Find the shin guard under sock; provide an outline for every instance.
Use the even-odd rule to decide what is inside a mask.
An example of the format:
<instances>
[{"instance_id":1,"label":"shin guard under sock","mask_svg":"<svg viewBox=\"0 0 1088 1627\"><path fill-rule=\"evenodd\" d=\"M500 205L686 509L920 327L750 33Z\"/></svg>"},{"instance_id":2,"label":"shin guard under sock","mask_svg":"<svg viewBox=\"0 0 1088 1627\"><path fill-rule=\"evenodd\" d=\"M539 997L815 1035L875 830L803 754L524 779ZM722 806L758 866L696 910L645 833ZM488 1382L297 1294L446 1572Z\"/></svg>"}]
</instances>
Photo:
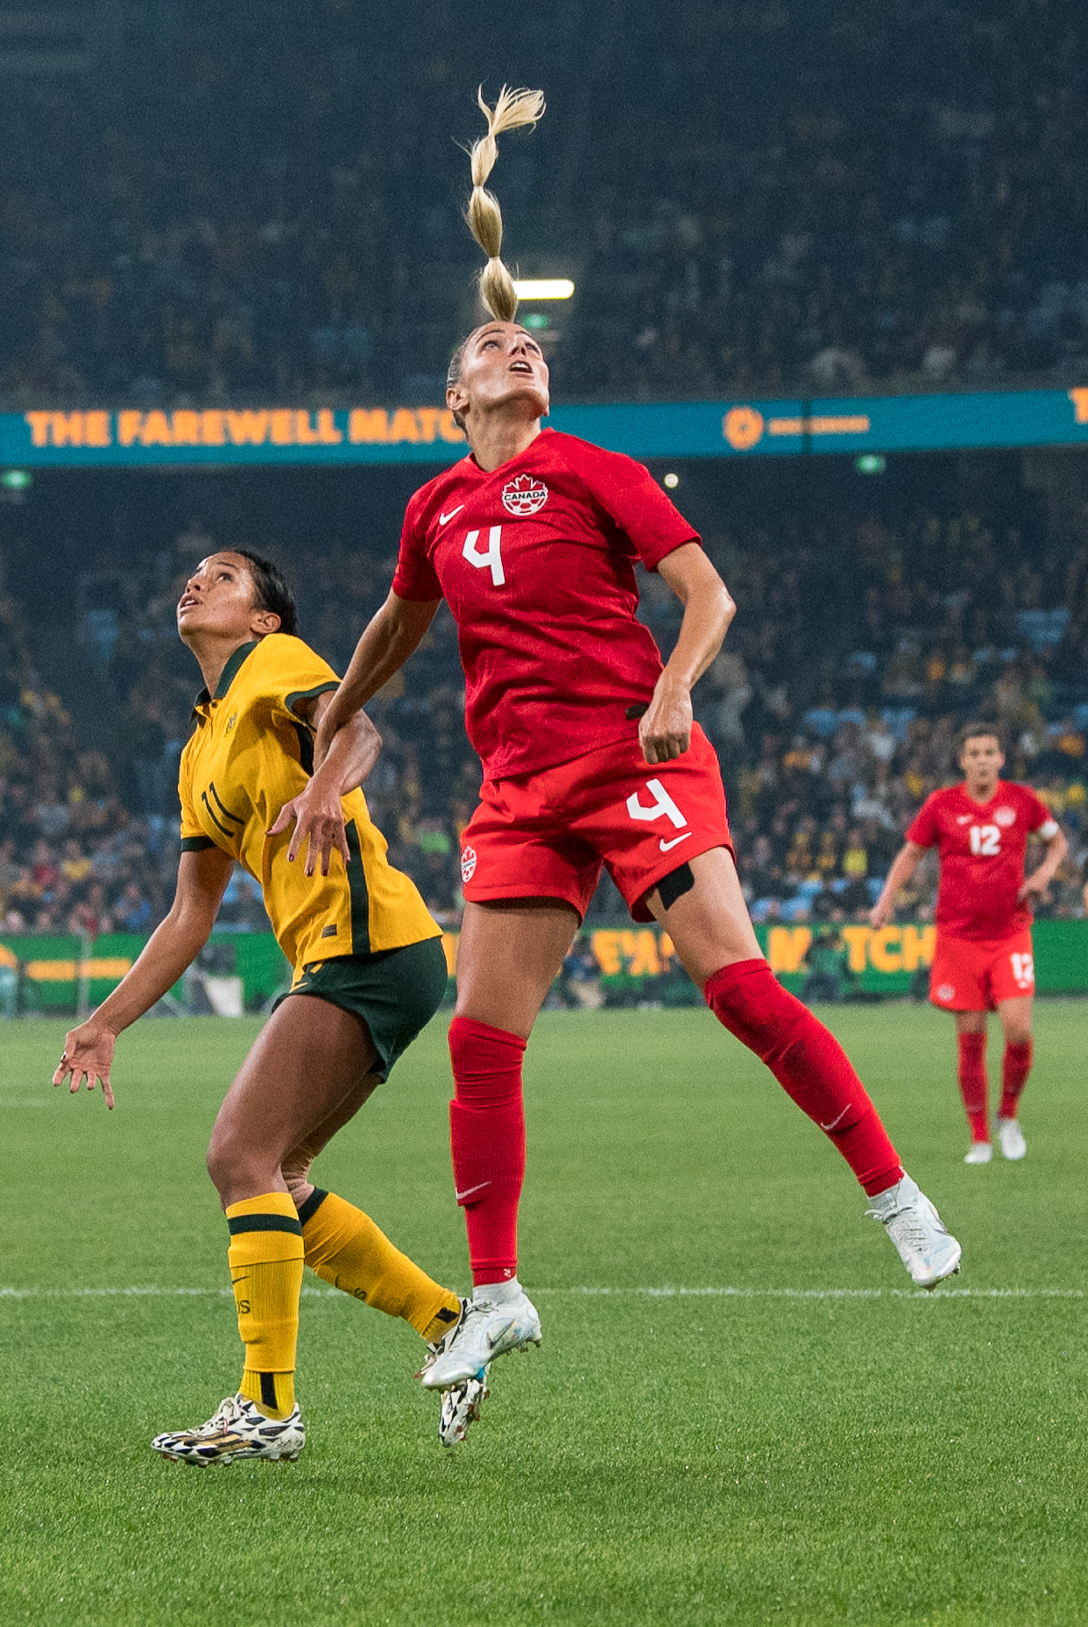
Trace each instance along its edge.
<instances>
[{"instance_id":1,"label":"shin guard under sock","mask_svg":"<svg viewBox=\"0 0 1088 1627\"><path fill-rule=\"evenodd\" d=\"M394 1246L369 1216L337 1195L316 1188L299 1209L306 1263L324 1281L390 1316L402 1318L427 1339L440 1338L461 1314L459 1297L437 1283Z\"/></svg>"},{"instance_id":2,"label":"shin guard under sock","mask_svg":"<svg viewBox=\"0 0 1088 1627\"><path fill-rule=\"evenodd\" d=\"M988 1099L988 1080L985 1061L987 1038L986 1032L958 1032L958 1082L973 1142L990 1142Z\"/></svg>"},{"instance_id":3,"label":"shin guard under sock","mask_svg":"<svg viewBox=\"0 0 1088 1627\"><path fill-rule=\"evenodd\" d=\"M735 963L719 970L705 985L705 999L719 1021L765 1063L792 1099L832 1139L868 1196L874 1196L899 1182L903 1168L873 1104L840 1044L803 1004L780 985L763 958Z\"/></svg>"},{"instance_id":4,"label":"shin guard under sock","mask_svg":"<svg viewBox=\"0 0 1088 1627\"><path fill-rule=\"evenodd\" d=\"M230 1236L228 1258L237 1311L239 1332L245 1348L244 1370L239 1391L269 1417L283 1419L294 1409L294 1381L303 1263L302 1229L293 1202L287 1193L271 1192L227 1206L226 1215Z\"/></svg>"},{"instance_id":5,"label":"shin guard under sock","mask_svg":"<svg viewBox=\"0 0 1088 1627\"><path fill-rule=\"evenodd\" d=\"M1001 1118L1016 1119L1018 1114L1018 1103L1032 1066L1033 1056L1033 1041L1030 1037L1025 1043L1006 1043L1003 1062L1003 1086L999 1114Z\"/></svg>"},{"instance_id":6,"label":"shin guard under sock","mask_svg":"<svg viewBox=\"0 0 1088 1627\"><path fill-rule=\"evenodd\" d=\"M473 1280L476 1286L512 1279L517 1271L517 1216L525 1166L525 1132L520 1069L527 1042L519 1036L470 1019L455 1016L448 1033L456 1095L450 1104L451 1149L457 1202L464 1208Z\"/></svg>"}]
</instances>

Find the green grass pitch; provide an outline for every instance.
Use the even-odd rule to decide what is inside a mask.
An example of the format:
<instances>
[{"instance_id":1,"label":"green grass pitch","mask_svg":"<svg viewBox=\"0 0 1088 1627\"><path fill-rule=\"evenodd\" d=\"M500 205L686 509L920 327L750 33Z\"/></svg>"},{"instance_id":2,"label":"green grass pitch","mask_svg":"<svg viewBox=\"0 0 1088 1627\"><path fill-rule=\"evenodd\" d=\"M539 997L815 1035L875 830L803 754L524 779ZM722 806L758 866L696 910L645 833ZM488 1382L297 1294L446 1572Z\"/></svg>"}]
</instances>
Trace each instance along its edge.
<instances>
[{"instance_id":1,"label":"green grass pitch","mask_svg":"<svg viewBox=\"0 0 1088 1627\"><path fill-rule=\"evenodd\" d=\"M144 1021L120 1040L116 1107L50 1089L63 1026L33 1022L0 1024L0 1135L3 1147L3 1443L0 1449L0 1622L70 1627L371 1627L520 1627L524 1624L823 1624L1066 1627L1088 1621L1085 1304L1086 1005L1051 1001L1037 1008L1037 1067L1025 1100L1026 1161L966 1169L951 1021L923 1007L841 1007L829 1018L856 1060L906 1161L965 1245L964 1270L951 1289L918 1295L837 1154L754 1061L701 1010L544 1014L525 1072L531 1157L521 1220L522 1275L545 1320L542 1350L497 1362L485 1415L464 1446L446 1454L435 1439L437 1402L411 1381L422 1350L414 1333L307 1278L298 1376L310 1437L299 1463L202 1470L162 1462L148 1448L157 1430L200 1422L238 1382L239 1348L226 1281L226 1230L202 1165L216 1104L257 1025L211 1019ZM369 1210L400 1245L445 1282L466 1286L466 1250L447 1163L444 1021L434 1023L318 1167L319 1179Z\"/></svg>"}]
</instances>

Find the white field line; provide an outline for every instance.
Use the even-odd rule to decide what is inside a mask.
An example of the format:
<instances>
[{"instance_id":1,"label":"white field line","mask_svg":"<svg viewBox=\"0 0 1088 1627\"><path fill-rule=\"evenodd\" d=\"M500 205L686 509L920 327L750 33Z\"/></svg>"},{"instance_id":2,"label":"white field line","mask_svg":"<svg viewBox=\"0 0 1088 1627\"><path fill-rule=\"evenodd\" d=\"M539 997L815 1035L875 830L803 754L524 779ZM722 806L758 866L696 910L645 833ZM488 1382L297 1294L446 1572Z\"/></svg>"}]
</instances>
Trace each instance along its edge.
<instances>
[{"instance_id":1,"label":"white field line","mask_svg":"<svg viewBox=\"0 0 1088 1627\"><path fill-rule=\"evenodd\" d=\"M1075 1288L1047 1287L1025 1288L938 1288L934 1293L918 1289L892 1288L682 1287L580 1287L533 1289L533 1298L568 1297L723 1298L743 1299L832 1300L910 1299L936 1303L953 1298L964 1298L1000 1300L1084 1299L1086 1290ZM0 1299L207 1297L231 1297L233 1291L227 1287L183 1287L128 1286L91 1288L0 1287ZM303 1298L346 1301L350 1297L333 1288L302 1287Z\"/></svg>"}]
</instances>

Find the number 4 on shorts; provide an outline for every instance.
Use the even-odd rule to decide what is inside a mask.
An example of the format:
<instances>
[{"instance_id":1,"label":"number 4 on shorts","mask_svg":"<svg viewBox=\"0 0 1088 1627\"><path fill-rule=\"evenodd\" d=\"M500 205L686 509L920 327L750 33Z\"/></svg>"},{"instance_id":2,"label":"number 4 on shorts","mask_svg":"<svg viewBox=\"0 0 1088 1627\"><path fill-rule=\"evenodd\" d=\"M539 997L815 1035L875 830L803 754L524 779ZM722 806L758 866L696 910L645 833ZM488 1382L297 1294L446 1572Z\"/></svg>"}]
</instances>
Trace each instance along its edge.
<instances>
[{"instance_id":1,"label":"number 4 on shorts","mask_svg":"<svg viewBox=\"0 0 1088 1627\"><path fill-rule=\"evenodd\" d=\"M646 788L654 798L653 803L647 807L640 802L638 791L628 797L626 807L631 818L640 821L653 821L665 815L676 829L686 826L687 821L678 808L660 781L655 778L646 782Z\"/></svg>"}]
</instances>

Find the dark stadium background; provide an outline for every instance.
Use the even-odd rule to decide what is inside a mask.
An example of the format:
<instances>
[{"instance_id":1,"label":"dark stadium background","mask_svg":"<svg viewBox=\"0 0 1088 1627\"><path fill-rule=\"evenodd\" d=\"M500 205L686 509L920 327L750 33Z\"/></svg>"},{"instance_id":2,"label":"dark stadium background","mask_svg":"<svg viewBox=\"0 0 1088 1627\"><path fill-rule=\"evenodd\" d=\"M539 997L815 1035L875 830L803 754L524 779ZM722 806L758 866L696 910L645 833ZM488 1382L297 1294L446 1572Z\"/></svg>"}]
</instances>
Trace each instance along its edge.
<instances>
[{"instance_id":1,"label":"dark stadium background","mask_svg":"<svg viewBox=\"0 0 1088 1627\"><path fill-rule=\"evenodd\" d=\"M1088 310L1083 155L1085 15L1055 0L961 9L938 0L637 3L375 7L345 0L223 8L189 0L0 9L2 188L0 411L295 405L302 408L439 404L449 348L472 322L476 252L460 219L476 84L543 83L550 108L537 132L505 140L495 180L506 213L508 253L525 274L569 274L577 285L569 306L536 307L559 401L745 400L1082 387L1088 377ZM1038 784L1072 837L1072 855L1043 913L1080 917L1088 754L1088 481L1083 450L891 454L882 472L862 473L853 455L654 461L729 581L741 608L724 655L700 686L697 711L722 756L747 893L757 918L794 924L860 921L913 808L952 771L951 738L966 714L994 718L1009 736L1012 772ZM145 930L168 904L175 862L173 777L194 683L171 618L178 579L209 547L241 543L271 552L297 579L305 633L340 667L388 586L404 502L427 466L170 470L12 470L0 490L0 922L9 936ZM448 925L458 920L457 840L479 778L460 723L455 648L447 620L376 708L387 749L368 790L395 852ZM260 904L241 878L224 908L223 926L261 928ZM643 613L667 647L678 606L648 582ZM606 884L592 920L618 922L619 902ZM931 896L925 878L902 918L926 920Z\"/></svg>"},{"instance_id":2,"label":"dark stadium background","mask_svg":"<svg viewBox=\"0 0 1088 1627\"><path fill-rule=\"evenodd\" d=\"M1079 0L0 0L0 1147L2 1151L0 1622L39 1627L633 1627L1071 1627L1088 1622L1084 1285L1088 789L1088 5ZM339 667L388 588L405 501L432 466L377 461L405 447L343 442L327 468L286 460L179 466L160 436L149 467L100 466L68 416L35 442L29 415L221 413L437 412L450 349L474 325L478 255L462 219L479 84L492 102L502 84L544 87L549 108L537 131L503 136L494 176L513 266L575 282L568 303L524 307L550 358L555 402L657 423L699 417L715 457L656 442L649 466L702 533L740 608L695 705L723 763L742 881L775 974L813 1001L856 1065L909 1168L964 1246L963 1271L933 1294L913 1292L831 1147L704 1009L656 927L635 927L606 882L534 1032L524 1071L529 1144L519 1267L547 1326L541 1352L494 1366L491 1398L465 1446L443 1452L409 1330L310 1276L303 1290L298 1375L310 1439L298 1463L189 1472L148 1450L157 1432L203 1418L238 1370L223 1221L203 1164L210 1124L287 973L255 887L235 872L211 942L182 986L120 1038L116 1098L49 1087L68 1029L115 985L170 902L177 865L176 768L198 675L174 628L179 583L211 548L243 543L274 555L297 581L304 634ZM951 1019L925 1003L935 875L924 866L879 934L867 914L914 810L954 772L954 735L966 717L1001 726L1013 775L1039 788L1071 843L1035 930L1037 1063L1023 1105L1028 1157L968 1167ZM446 617L372 708L386 744L366 790L376 818L453 940L459 925L458 837L478 791L450 620ZM445 1283L468 1284L465 1233L449 1182L447 1012L432 1022L315 1170ZM910 421L914 438L829 453L810 417L864 418ZM642 613L667 648L679 605L651 576ZM767 435L738 449L725 428L763 407ZM810 427L773 442L775 412Z\"/></svg>"}]
</instances>

